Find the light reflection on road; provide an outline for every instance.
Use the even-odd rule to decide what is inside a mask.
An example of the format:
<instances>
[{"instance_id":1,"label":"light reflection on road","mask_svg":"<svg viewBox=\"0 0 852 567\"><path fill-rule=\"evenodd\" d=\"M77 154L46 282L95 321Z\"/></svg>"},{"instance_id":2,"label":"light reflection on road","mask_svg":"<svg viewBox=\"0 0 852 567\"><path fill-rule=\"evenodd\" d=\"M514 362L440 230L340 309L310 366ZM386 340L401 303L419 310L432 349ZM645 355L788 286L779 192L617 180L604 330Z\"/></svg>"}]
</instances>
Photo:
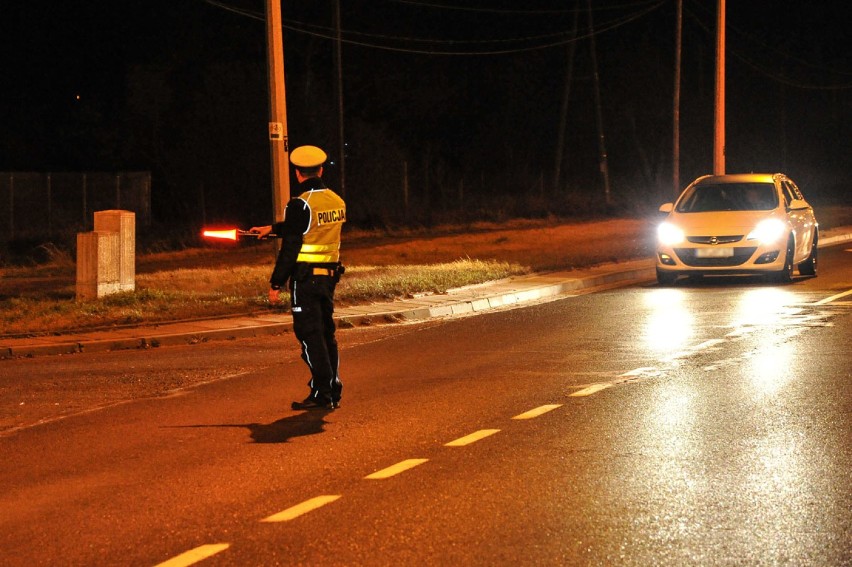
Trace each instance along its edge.
<instances>
[{"instance_id":1,"label":"light reflection on road","mask_svg":"<svg viewBox=\"0 0 852 567\"><path fill-rule=\"evenodd\" d=\"M646 460L632 466L648 476L650 493L677 495L677 504L668 503L668 514L659 518L653 538L665 543L700 530L703 522L709 521L708 508L722 514L713 520L744 537L743 542L773 555L798 556L797 546L808 548L807 533L821 530L824 522L811 503L818 500L821 488L810 479L822 477L811 470L826 459L802 432L791 397L798 389L791 388L802 374L796 352L789 339L812 326L825 325L825 315L804 310L796 293L783 289L765 287L743 291L738 300L720 336L707 340L708 349L695 344L700 331L700 313L693 313L689 293L675 289L661 289L645 295L644 346L671 363L714 352L720 359L700 368L713 368L713 374L745 395L742 402L720 414L719 399L701 397L700 382L674 380L657 382L651 403L645 409L638 441L648 451ZM740 441L721 450L728 428L736 427ZM683 363L670 366L687 375L694 371ZM735 354L734 343L746 347L746 353ZM678 356L677 351L685 351L689 356ZM718 492L719 485L729 488Z\"/></svg>"},{"instance_id":2,"label":"light reflection on road","mask_svg":"<svg viewBox=\"0 0 852 567\"><path fill-rule=\"evenodd\" d=\"M747 291L741 297L734 315L733 327L740 331L747 329L751 332L760 330L769 331L766 335L757 338L754 343L754 350L747 355L746 373L757 397L773 396L790 381L792 376L791 367L794 361L789 347L780 338L784 337L790 322L795 321L795 316L801 309L797 307L790 307L796 300L796 296L791 292L776 288L761 288Z\"/></svg>"},{"instance_id":3,"label":"light reflection on road","mask_svg":"<svg viewBox=\"0 0 852 567\"><path fill-rule=\"evenodd\" d=\"M754 392L758 397L773 396L790 381L792 376L791 367L793 361L790 349L783 344L761 344L749 358L747 370Z\"/></svg>"},{"instance_id":4,"label":"light reflection on road","mask_svg":"<svg viewBox=\"0 0 852 567\"><path fill-rule=\"evenodd\" d=\"M799 307L789 307L796 302L796 296L791 292L776 288L758 288L745 291L740 297L731 324L735 331L746 332L757 329L781 324L785 318L800 311Z\"/></svg>"},{"instance_id":5,"label":"light reflection on road","mask_svg":"<svg viewBox=\"0 0 852 567\"><path fill-rule=\"evenodd\" d=\"M644 342L646 347L655 353L662 354L675 352L685 347L692 339L694 335L694 316L683 304L685 296L683 291L675 289L656 289L644 296L645 304L651 311L647 320L644 331Z\"/></svg>"}]
</instances>

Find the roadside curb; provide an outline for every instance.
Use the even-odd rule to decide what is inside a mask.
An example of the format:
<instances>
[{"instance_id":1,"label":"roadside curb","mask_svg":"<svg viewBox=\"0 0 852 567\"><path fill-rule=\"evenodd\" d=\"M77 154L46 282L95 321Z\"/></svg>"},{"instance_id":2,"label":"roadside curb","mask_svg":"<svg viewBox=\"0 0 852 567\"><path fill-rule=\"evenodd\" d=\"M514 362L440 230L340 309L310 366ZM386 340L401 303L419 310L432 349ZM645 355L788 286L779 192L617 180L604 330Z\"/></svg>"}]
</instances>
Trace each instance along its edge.
<instances>
[{"instance_id":1,"label":"roadside curb","mask_svg":"<svg viewBox=\"0 0 852 567\"><path fill-rule=\"evenodd\" d=\"M547 298L585 289L654 277L653 260L642 260L608 265L576 272L537 273L484 284L441 294L377 304L338 307L335 319L340 329L419 320L480 312ZM275 335L292 332L292 318L290 313L281 313L177 323L117 330L7 340L0 342L0 358L29 358L39 356L103 352L119 350L146 349Z\"/></svg>"},{"instance_id":2,"label":"roadside curb","mask_svg":"<svg viewBox=\"0 0 852 567\"><path fill-rule=\"evenodd\" d=\"M847 233L821 239L819 243L818 248L839 244L852 241L852 233Z\"/></svg>"},{"instance_id":3,"label":"roadside curb","mask_svg":"<svg viewBox=\"0 0 852 567\"><path fill-rule=\"evenodd\" d=\"M647 266L638 267L586 277L564 279L564 271L550 276L561 281L530 286L525 289L520 289L452 302L440 306L416 308L397 312L393 314L404 320L415 320L479 312L552 297L594 287L598 287L626 281L636 281L655 277L653 264L649 262ZM548 279L548 274L541 274L538 279Z\"/></svg>"},{"instance_id":4,"label":"roadside curb","mask_svg":"<svg viewBox=\"0 0 852 567\"><path fill-rule=\"evenodd\" d=\"M604 265L582 270L531 274L454 290L438 295L429 295L384 303L337 307L335 319L341 329L477 313L604 286L614 286L621 283L651 280L655 278L654 259L646 259ZM154 325L124 329L16 339L0 339L0 359L144 349L276 335L292 332L292 316L287 312ZM819 248L852 242L852 232L845 226L838 234L821 238Z\"/></svg>"}]
</instances>

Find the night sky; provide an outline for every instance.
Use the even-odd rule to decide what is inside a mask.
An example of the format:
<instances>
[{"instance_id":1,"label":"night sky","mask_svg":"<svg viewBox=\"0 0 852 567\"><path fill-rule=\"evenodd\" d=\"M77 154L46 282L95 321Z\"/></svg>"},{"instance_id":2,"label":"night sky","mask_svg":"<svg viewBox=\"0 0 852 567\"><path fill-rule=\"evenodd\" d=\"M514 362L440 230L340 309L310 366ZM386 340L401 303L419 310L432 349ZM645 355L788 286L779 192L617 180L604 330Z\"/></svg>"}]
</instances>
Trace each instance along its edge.
<instances>
[{"instance_id":1,"label":"night sky","mask_svg":"<svg viewBox=\"0 0 852 567\"><path fill-rule=\"evenodd\" d=\"M346 156L346 196L353 220L364 225L414 224L555 214L580 217L603 210L587 3L561 0L340 0ZM255 224L271 221L266 60L265 3L261 0L0 0L0 62L3 76L0 103L0 171L152 171L154 215L160 222L189 227L210 221ZM845 1L798 2L728 0L727 171L786 171L815 203L847 200L852 176L852 72ZM675 0L592 0L604 134L616 211L641 212L654 209L672 193L672 114ZM334 162L325 175L330 185L339 186L334 0L283 0L289 137L292 146L308 143L324 146ZM712 170L716 0L684 0L683 69L681 119L681 183ZM566 83L568 100L560 178L555 175Z\"/></svg>"}]
</instances>

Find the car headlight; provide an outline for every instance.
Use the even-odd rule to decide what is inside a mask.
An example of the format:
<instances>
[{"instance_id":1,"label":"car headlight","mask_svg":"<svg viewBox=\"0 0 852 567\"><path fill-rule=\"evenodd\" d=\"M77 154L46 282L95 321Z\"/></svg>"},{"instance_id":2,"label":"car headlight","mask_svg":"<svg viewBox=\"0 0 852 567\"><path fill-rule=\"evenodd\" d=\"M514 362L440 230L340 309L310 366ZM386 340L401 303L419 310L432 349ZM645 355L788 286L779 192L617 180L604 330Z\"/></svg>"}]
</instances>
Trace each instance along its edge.
<instances>
[{"instance_id":1,"label":"car headlight","mask_svg":"<svg viewBox=\"0 0 852 567\"><path fill-rule=\"evenodd\" d=\"M786 224L778 219L772 218L761 221L748 235L746 239L753 240L757 240L764 244L771 244L779 241L785 234L787 230Z\"/></svg>"},{"instance_id":2,"label":"car headlight","mask_svg":"<svg viewBox=\"0 0 852 567\"><path fill-rule=\"evenodd\" d=\"M658 235L658 239L661 244L672 246L681 242L685 239L685 235L683 231L675 225L667 222L659 224L657 231Z\"/></svg>"}]
</instances>

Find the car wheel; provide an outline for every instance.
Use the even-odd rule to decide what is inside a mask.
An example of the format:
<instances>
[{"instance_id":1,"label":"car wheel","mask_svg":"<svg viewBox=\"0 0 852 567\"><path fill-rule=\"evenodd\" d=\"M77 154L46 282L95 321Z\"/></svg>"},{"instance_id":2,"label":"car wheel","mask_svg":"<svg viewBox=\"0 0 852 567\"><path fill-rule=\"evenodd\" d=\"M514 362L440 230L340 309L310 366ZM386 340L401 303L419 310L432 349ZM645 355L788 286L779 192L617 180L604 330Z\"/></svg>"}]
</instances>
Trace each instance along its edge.
<instances>
[{"instance_id":1,"label":"car wheel","mask_svg":"<svg viewBox=\"0 0 852 567\"><path fill-rule=\"evenodd\" d=\"M788 240L785 257L784 267L779 271L774 274L774 279L779 283L788 283L792 282L794 250L794 243L792 235Z\"/></svg>"},{"instance_id":2,"label":"car wheel","mask_svg":"<svg viewBox=\"0 0 852 567\"><path fill-rule=\"evenodd\" d=\"M818 237L815 235L813 240L811 252L808 258L798 265L799 273L803 275L812 276L817 276L818 244Z\"/></svg>"},{"instance_id":3,"label":"car wheel","mask_svg":"<svg viewBox=\"0 0 852 567\"><path fill-rule=\"evenodd\" d=\"M675 283L677 279L677 274L663 271L658 268L656 270L656 276L657 280L660 285L667 286L671 285Z\"/></svg>"}]
</instances>

